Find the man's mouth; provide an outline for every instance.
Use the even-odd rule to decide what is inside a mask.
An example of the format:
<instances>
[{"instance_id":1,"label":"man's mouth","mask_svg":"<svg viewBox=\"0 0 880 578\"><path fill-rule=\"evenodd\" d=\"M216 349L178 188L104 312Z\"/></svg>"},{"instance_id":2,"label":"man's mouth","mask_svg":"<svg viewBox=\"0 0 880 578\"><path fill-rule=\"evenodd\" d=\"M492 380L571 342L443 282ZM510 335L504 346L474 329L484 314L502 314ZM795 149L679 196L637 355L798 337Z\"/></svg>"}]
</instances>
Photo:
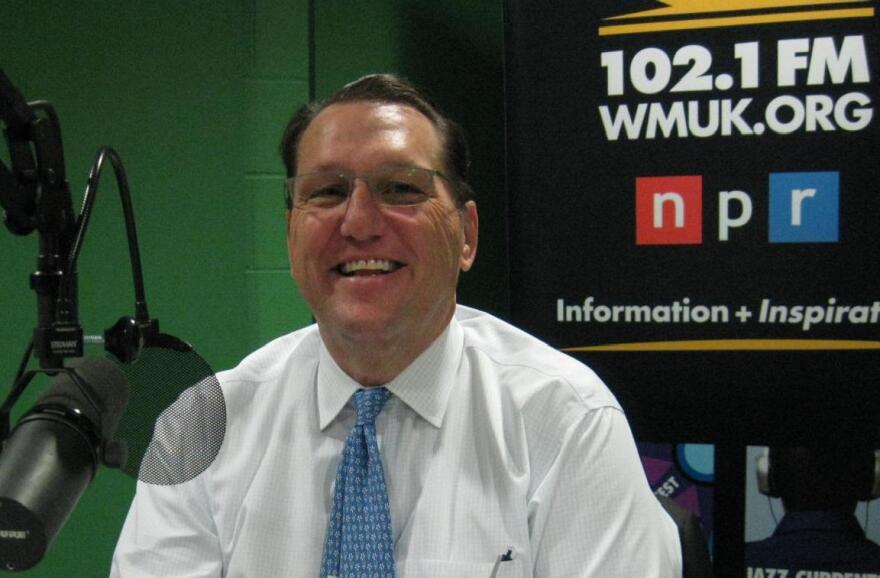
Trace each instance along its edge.
<instances>
[{"instance_id":1,"label":"man's mouth","mask_svg":"<svg viewBox=\"0 0 880 578\"><path fill-rule=\"evenodd\" d=\"M348 261L337 266L336 270L344 276L349 276L378 275L390 273L402 267L402 263L385 259L362 259L360 260Z\"/></svg>"}]
</instances>

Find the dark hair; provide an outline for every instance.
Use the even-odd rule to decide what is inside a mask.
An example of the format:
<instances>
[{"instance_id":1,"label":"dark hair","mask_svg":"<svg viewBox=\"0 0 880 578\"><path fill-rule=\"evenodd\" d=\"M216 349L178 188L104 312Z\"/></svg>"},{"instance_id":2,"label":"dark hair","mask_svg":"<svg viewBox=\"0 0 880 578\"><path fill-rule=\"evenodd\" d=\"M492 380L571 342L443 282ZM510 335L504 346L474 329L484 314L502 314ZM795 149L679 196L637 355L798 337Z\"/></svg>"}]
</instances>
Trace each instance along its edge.
<instances>
[{"instance_id":1,"label":"dark hair","mask_svg":"<svg viewBox=\"0 0 880 578\"><path fill-rule=\"evenodd\" d=\"M787 510L797 511L842 509L851 509L859 499L867 499L874 477L874 450L869 447L839 445L835 447L810 448L796 447L770 447L768 456L770 464L771 483L782 498Z\"/></svg>"},{"instance_id":2,"label":"dark hair","mask_svg":"<svg viewBox=\"0 0 880 578\"><path fill-rule=\"evenodd\" d=\"M303 133L318 114L332 104L361 101L401 104L412 107L428 118L437 129L441 139L443 171L452 184L455 203L460 207L473 198L473 191L466 181L470 162L468 147L463 129L456 123L442 114L421 91L407 81L390 74L371 74L348 84L322 102L312 102L300 107L287 124L281 141L280 152L288 177L296 175L298 147ZM287 202L290 209L290 198Z\"/></svg>"}]
</instances>

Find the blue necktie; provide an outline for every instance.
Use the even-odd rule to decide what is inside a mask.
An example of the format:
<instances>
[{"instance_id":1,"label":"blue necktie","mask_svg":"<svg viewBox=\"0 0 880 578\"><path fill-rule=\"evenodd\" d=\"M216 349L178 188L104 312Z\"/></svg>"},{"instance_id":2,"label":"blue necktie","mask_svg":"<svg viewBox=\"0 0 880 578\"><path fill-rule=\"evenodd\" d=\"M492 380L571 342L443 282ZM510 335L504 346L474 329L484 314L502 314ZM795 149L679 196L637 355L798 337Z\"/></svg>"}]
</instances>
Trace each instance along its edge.
<instances>
[{"instance_id":1,"label":"blue necktie","mask_svg":"<svg viewBox=\"0 0 880 578\"><path fill-rule=\"evenodd\" d=\"M382 464L377 443L375 420L391 393L384 388L359 389L354 396L358 420L346 439L337 472L332 506L327 531L320 577L337 576L341 578L394 578L394 550L391 532L390 511Z\"/></svg>"}]
</instances>

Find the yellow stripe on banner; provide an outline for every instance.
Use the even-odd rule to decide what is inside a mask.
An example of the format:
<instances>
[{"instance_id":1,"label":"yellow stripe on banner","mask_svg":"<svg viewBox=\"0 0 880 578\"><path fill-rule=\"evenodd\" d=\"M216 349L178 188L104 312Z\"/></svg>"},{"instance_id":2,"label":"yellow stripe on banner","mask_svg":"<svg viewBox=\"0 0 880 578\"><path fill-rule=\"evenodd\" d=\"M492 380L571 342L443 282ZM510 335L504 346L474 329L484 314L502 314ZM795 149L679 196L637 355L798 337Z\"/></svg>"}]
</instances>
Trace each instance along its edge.
<instances>
[{"instance_id":1,"label":"yellow stripe on banner","mask_svg":"<svg viewBox=\"0 0 880 578\"><path fill-rule=\"evenodd\" d=\"M564 348L562 350L568 352L606 351L627 352L688 351L774 351L785 350L789 351L842 350L873 350L880 349L880 341L848 340L785 340L763 339L747 339L745 340L713 340L667 341L613 344Z\"/></svg>"},{"instance_id":2,"label":"yellow stripe on banner","mask_svg":"<svg viewBox=\"0 0 880 578\"><path fill-rule=\"evenodd\" d=\"M599 36L631 34L662 31L699 29L746 25L833 19L874 17L874 8L854 8L852 9L824 10L764 14L730 17L722 17L682 20L599 26Z\"/></svg>"}]
</instances>

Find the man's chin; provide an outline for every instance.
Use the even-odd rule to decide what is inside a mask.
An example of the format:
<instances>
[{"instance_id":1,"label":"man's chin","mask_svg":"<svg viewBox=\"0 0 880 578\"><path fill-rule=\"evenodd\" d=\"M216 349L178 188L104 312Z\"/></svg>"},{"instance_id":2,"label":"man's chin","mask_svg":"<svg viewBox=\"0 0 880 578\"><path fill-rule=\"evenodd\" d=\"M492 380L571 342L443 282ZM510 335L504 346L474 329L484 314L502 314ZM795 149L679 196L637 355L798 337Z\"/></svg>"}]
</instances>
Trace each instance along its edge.
<instances>
[{"instance_id":1,"label":"man's chin","mask_svg":"<svg viewBox=\"0 0 880 578\"><path fill-rule=\"evenodd\" d=\"M441 332L454 310L454 303L445 311L439 308L416 311L404 306L394 307L390 298L380 303L357 302L326 309L323 315L315 315L324 338L337 339L350 343L358 343L366 347L388 347L408 349L426 339L435 337Z\"/></svg>"},{"instance_id":2,"label":"man's chin","mask_svg":"<svg viewBox=\"0 0 880 578\"><path fill-rule=\"evenodd\" d=\"M396 318L393 314L374 308L360 307L356 310L350 310L343 312L336 312L325 319L318 319L319 325L323 328L351 339L383 341L391 337L395 332Z\"/></svg>"}]
</instances>

